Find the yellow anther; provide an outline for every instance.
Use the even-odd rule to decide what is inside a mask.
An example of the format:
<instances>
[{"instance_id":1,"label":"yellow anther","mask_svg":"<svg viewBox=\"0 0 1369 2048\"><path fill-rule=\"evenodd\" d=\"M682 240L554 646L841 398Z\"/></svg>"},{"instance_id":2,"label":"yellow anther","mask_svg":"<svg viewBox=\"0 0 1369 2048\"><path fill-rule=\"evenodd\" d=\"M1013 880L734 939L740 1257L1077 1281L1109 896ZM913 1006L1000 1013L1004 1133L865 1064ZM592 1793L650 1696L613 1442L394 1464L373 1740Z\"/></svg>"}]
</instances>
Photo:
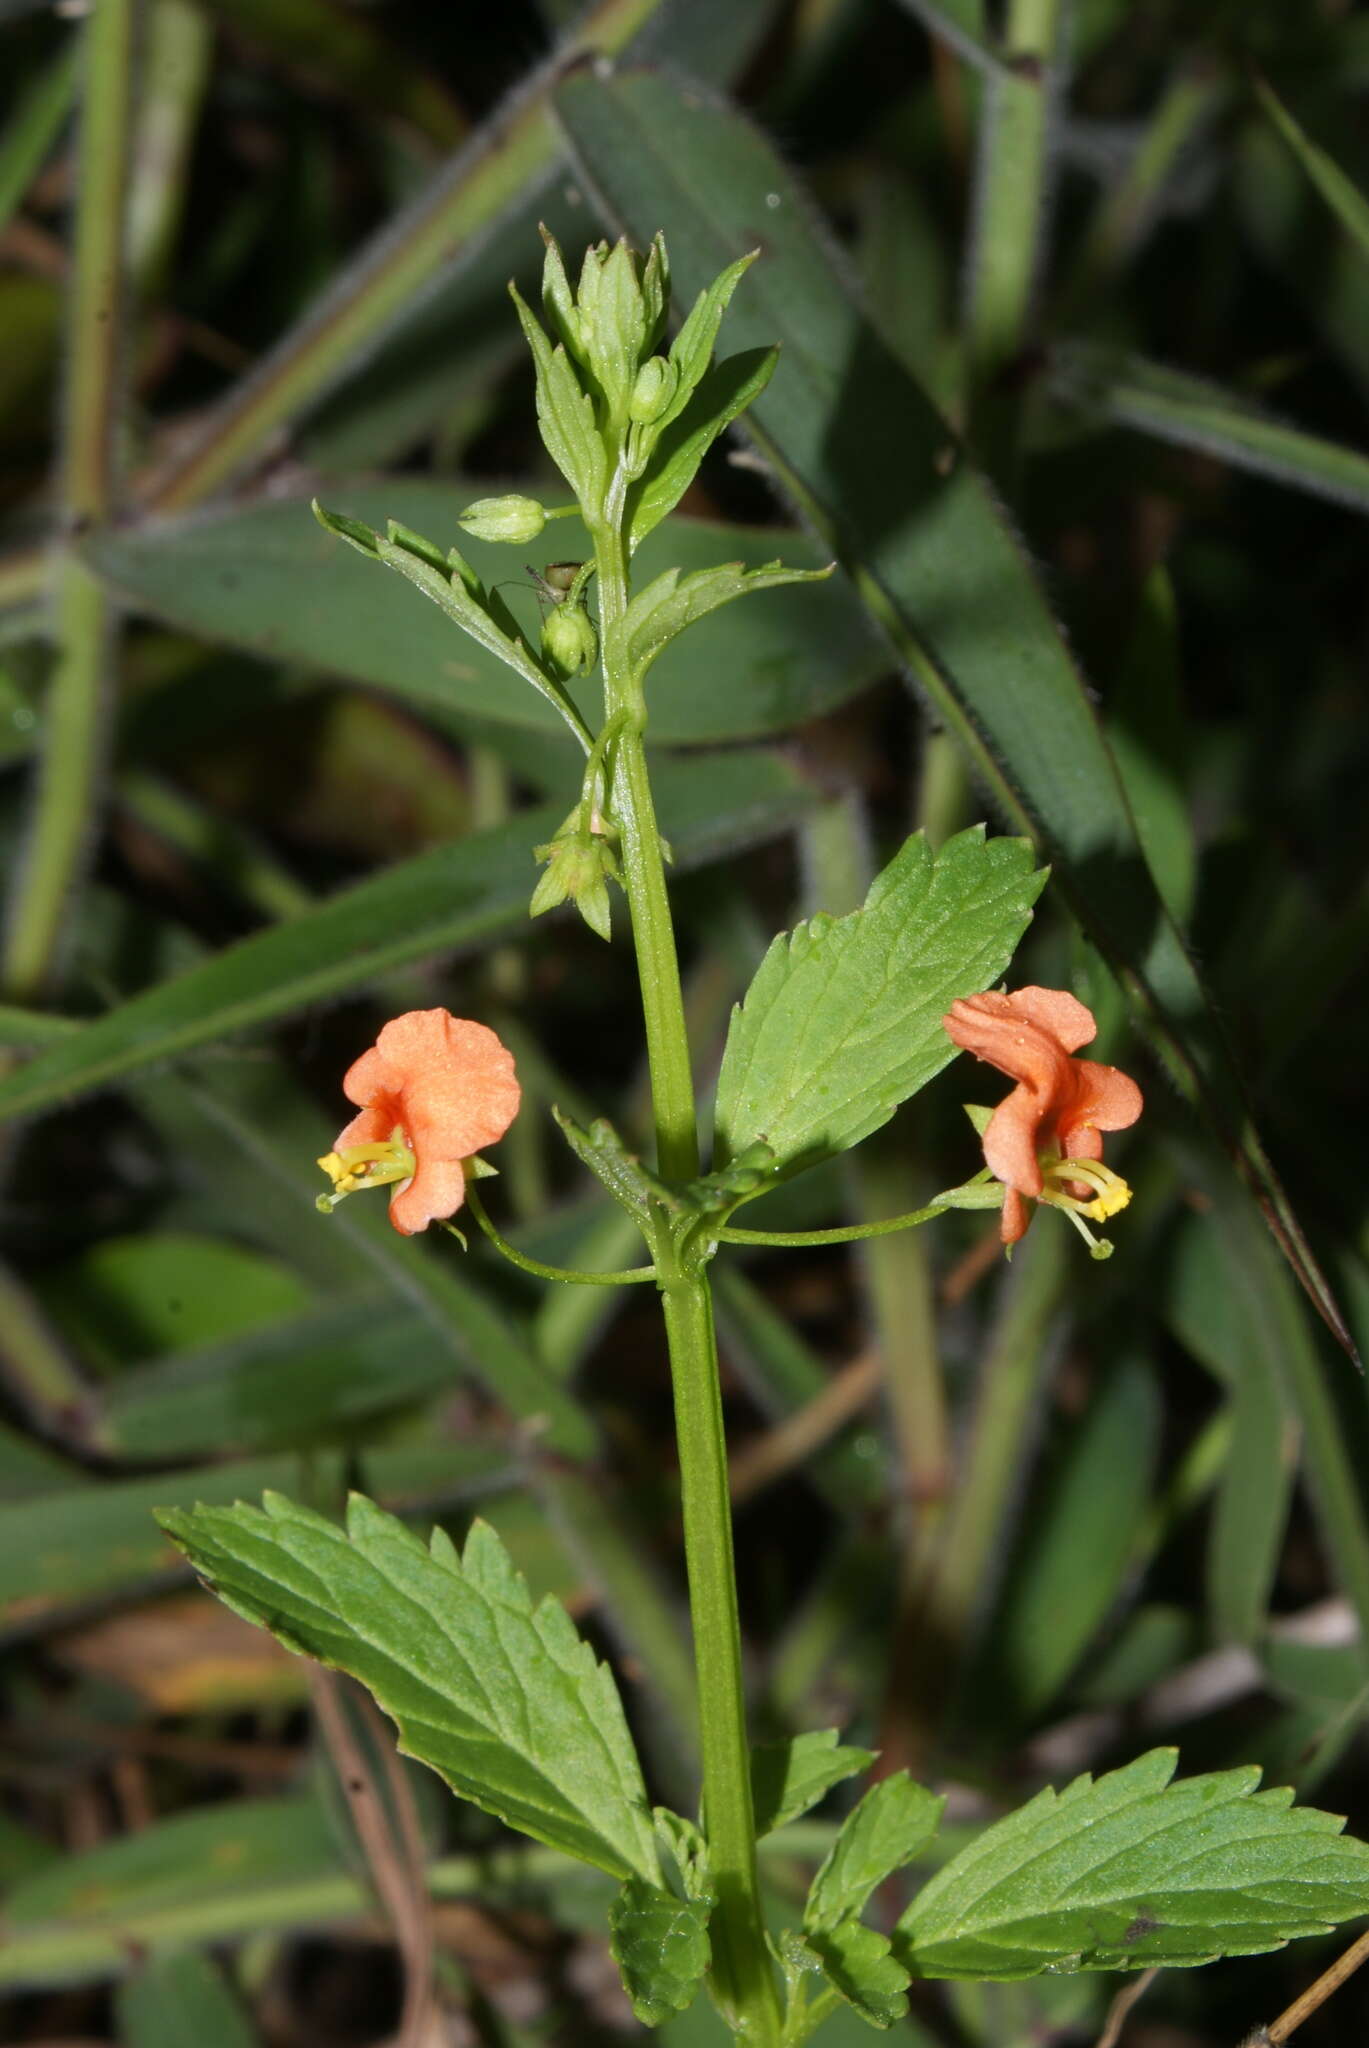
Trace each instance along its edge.
<instances>
[{"instance_id":1,"label":"yellow anther","mask_svg":"<svg viewBox=\"0 0 1369 2048\"><path fill-rule=\"evenodd\" d=\"M341 1148L319 1158L317 1163L333 1182L333 1192L317 1197L317 1206L326 1213L347 1195L362 1189L410 1180L416 1169L415 1157L400 1126L395 1126L387 1141Z\"/></svg>"},{"instance_id":2,"label":"yellow anther","mask_svg":"<svg viewBox=\"0 0 1369 2048\"><path fill-rule=\"evenodd\" d=\"M1042 1161L1043 1183L1042 1201L1097 1221L1103 1221L1121 1212L1131 1201L1130 1185L1119 1175L1098 1161L1067 1158ZM1069 1183L1082 1183L1095 1191L1090 1199L1081 1199L1071 1191Z\"/></svg>"}]
</instances>

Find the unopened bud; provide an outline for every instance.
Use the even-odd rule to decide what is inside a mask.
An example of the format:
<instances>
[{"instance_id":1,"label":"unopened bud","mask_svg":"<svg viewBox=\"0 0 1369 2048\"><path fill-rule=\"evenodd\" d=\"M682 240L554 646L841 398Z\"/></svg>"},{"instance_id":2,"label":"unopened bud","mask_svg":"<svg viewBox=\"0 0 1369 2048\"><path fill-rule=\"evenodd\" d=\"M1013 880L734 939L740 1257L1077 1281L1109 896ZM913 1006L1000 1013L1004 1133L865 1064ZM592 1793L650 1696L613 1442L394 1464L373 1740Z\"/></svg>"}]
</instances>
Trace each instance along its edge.
<instances>
[{"instance_id":1,"label":"unopened bud","mask_svg":"<svg viewBox=\"0 0 1369 2048\"><path fill-rule=\"evenodd\" d=\"M598 653L598 634L587 612L579 605L562 604L551 611L542 625L542 649L563 676L572 676L593 668Z\"/></svg>"},{"instance_id":2,"label":"unopened bud","mask_svg":"<svg viewBox=\"0 0 1369 2048\"><path fill-rule=\"evenodd\" d=\"M524 544L538 537L546 522L545 508L538 502L516 493L474 501L459 515L459 524L465 532L482 541Z\"/></svg>"},{"instance_id":3,"label":"unopened bud","mask_svg":"<svg viewBox=\"0 0 1369 2048\"><path fill-rule=\"evenodd\" d=\"M630 420L640 424L653 424L667 409L674 397L678 382L678 370L667 358L653 354L638 370L628 407Z\"/></svg>"}]
</instances>

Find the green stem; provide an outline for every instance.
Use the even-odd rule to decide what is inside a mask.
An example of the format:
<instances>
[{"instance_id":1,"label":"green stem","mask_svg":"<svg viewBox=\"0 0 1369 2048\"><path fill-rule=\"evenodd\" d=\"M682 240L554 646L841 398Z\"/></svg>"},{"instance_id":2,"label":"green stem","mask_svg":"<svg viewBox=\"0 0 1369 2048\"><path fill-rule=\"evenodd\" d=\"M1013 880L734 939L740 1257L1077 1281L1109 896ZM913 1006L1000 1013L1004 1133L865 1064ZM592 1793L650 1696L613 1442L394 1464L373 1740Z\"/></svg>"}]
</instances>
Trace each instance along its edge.
<instances>
[{"instance_id":1,"label":"green stem","mask_svg":"<svg viewBox=\"0 0 1369 2048\"><path fill-rule=\"evenodd\" d=\"M1001 1205L1001 1190L998 1184L972 1182L937 1197L925 1207L873 1223L839 1226L821 1230L794 1232L767 1232L729 1226L719 1228L710 1234L719 1242L787 1247L801 1247L843 1243L884 1236L921 1225L953 1208L992 1208ZM971 1193L984 1199L962 1199Z\"/></svg>"},{"instance_id":2,"label":"green stem","mask_svg":"<svg viewBox=\"0 0 1369 2048\"><path fill-rule=\"evenodd\" d=\"M113 501L125 189L132 102L133 44L137 0L101 0L82 32L82 100L78 195L72 256L63 436L59 485L61 522L66 536L82 534L107 520ZM39 993L51 974L68 900L84 865L104 747L104 701L114 617L102 588L81 562L69 554L57 566L54 612L60 654L51 680L35 813L5 945L4 978L11 994L23 1000Z\"/></svg>"},{"instance_id":3,"label":"green stem","mask_svg":"<svg viewBox=\"0 0 1369 2048\"><path fill-rule=\"evenodd\" d=\"M767 1944L759 1895L725 1441L710 1288L706 1274L684 1263L667 1219L661 1220L652 1244L662 1296L674 1394L685 1547L700 1713L704 1812L716 1901L710 1927L714 1987L737 2032L758 2048L774 2048L782 2029L778 1987ZM642 735L646 717L640 687L628 661L624 630L629 587L619 494L611 491L609 509L594 530L606 707L610 722L625 714L613 754L612 808L622 839L622 869L638 962L652 1087L659 1173L667 1181L691 1181L699 1171L697 1126L681 980Z\"/></svg>"},{"instance_id":4,"label":"green stem","mask_svg":"<svg viewBox=\"0 0 1369 2048\"><path fill-rule=\"evenodd\" d=\"M466 1204L482 1232L506 1259L520 1269L540 1278L581 1285L615 1286L657 1279L657 1268L653 1265L615 1271L598 1271L574 1269L546 1264L520 1252L502 1236L488 1214L473 1182L468 1182L465 1194Z\"/></svg>"},{"instance_id":5,"label":"green stem","mask_svg":"<svg viewBox=\"0 0 1369 2048\"><path fill-rule=\"evenodd\" d=\"M986 81L976 181L975 236L969 273L967 337L977 439L991 471L1001 469L1012 448L1016 397L995 388L1024 345L1038 272L1045 199L1053 65L1060 28L1061 0L1009 0L1003 38L1009 69L991 71Z\"/></svg>"}]
</instances>

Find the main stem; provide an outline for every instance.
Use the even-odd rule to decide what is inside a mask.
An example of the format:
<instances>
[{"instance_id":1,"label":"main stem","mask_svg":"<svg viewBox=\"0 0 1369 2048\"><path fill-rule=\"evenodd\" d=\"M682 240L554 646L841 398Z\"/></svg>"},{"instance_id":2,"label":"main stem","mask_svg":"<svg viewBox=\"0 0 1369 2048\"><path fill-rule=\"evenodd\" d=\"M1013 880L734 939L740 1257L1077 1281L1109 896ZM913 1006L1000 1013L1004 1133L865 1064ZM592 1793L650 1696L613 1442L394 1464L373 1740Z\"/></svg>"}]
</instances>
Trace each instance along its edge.
<instances>
[{"instance_id":1,"label":"main stem","mask_svg":"<svg viewBox=\"0 0 1369 2048\"><path fill-rule=\"evenodd\" d=\"M699 1701L704 1811L715 1902L710 1930L715 1988L739 2035L759 2048L775 2048L782 2026L777 1984L767 1945L759 1896L724 1429L708 1277L682 1259L666 1227L653 1248L662 1298L674 1393L686 1558ZM628 712L614 755L613 806L622 841L622 867L639 970L653 1098L659 1172L666 1180L687 1181L699 1173L697 1125L678 960L643 741L644 712L621 630L628 600L627 558L619 521L610 520L594 531L607 715Z\"/></svg>"}]
</instances>

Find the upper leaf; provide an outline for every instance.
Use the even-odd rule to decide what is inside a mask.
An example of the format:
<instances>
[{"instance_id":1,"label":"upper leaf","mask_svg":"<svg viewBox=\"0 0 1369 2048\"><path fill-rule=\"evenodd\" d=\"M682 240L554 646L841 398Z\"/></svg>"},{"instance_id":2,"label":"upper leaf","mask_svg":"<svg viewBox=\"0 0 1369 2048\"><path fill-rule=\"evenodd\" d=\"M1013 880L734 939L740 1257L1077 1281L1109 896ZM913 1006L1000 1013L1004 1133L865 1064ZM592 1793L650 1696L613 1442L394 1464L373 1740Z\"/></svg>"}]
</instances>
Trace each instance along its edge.
<instances>
[{"instance_id":1,"label":"upper leaf","mask_svg":"<svg viewBox=\"0 0 1369 2048\"><path fill-rule=\"evenodd\" d=\"M907 1771L901 1771L873 1785L845 1821L827 1857L814 1878L805 1911L805 1928L811 1933L859 1914L871 1894L888 1876L921 1853L935 1833L945 1801L911 1780Z\"/></svg>"},{"instance_id":2,"label":"upper leaf","mask_svg":"<svg viewBox=\"0 0 1369 2048\"><path fill-rule=\"evenodd\" d=\"M656 426L658 437L647 471L629 490L627 529L632 551L672 511L694 478L705 454L725 428L763 391L776 367L779 350L768 348L740 352L713 366L702 378L686 406L663 428Z\"/></svg>"},{"instance_id":3,"label":"upper leaf","mask_svg":"<svg viewBox=\"0 0 1369 2048\"><path fill-rule=\"evenodd\" d=\"M657 1879L658 1862L640 1770L611 1673L580 1638L564 1609L549 1596L534 1607L527 1587L492 1528L476 1521L461 1557L440 1529L426 1547L396 1519L359 1494L350 1498L346 1529L278 1495L266 1494L263 1506L164 1511L160 1523L225 1603L296 1650L349 1673L365 1684L397 1723L405 1751L438 1771L458 1793L531 1836L614 1875Z\"/></svg>"},{"instance_id":4,"label":"upper leaf","mask_svg":"<svg viewBox=\"0 0 1369 2048\"><path fill-rule=\"evenodd\" d=\"M611 1950L618 1964L636 2017L647 2027L658 2027L673 2013L685 2010L692 2003L709 1962L708 1926L712 1897L681 1899L637 1877L627 1880L610 1908Z\"/></svg>"},{"instance_id":5,"label":"upper leaf","mask_svg":"<svg viewBox=\"0 0 1369 2048\"><path fill-rule=\"evenodd\" d=\"M876 879L862 908L839 920L820 915L773 941L741 1006L734 1011L718 1086L717 1120L719 1143L729 1157L758 1140L768 1143L782 1173L843 1150L876 1129L955 1055L940 1020L955 999L990 987L1002 973L1027 923L1046 874L1035 871L1028 842L1004 838L987 840L978 826L955 836L935 857L922 834L913 836Z\"/></svg>"},{"instance_id":6,"label":"upper leaf","mask_svg":"<svg viewBox=\"0 0 1369 2048\"><path fill-rule=\"evenodd\" d=\"M682 576L678 567L667 570L639 592L629 606L625 623L630 661L640 680L660 652L690 624L744 595L790 584L826 580L831 568L815 570L791 569L776 561L751 570L736 561Z\"/></svg>"},{"instance_id":7,"label":"upper leaf","mask_svg":"<svg viewBox=\"0 0 1369 2048\"><path fill-rule=\"evenodd\" d=\"M588 518L599 516L607 475L607 454L596 424L593 401L584 390L563 344L553 348L541 326L513 285L509 286L523 331L533 355L536 377L536 404L540 432L548 452L575 494Z\"/></svg>"},{"instance_id":8,"label":"upper leaf","mask_svg":"<svg viewBox=\"0 0 1369 2048\"><path fill-rule=\"evenodd\" d=\"M758 1838L776 1830L814 1806L833 1786L866 1769L875 1761L874 1753L838 1743L839 1730L831 1729L803 1733L783 1741L752 1748L751 1768L755 1831Z\"/></svg>"},{"instance_id":9,"label":"upper leaf","mask_svg":"<svg viewBox=\"0 0 1369 2048\"><path fill-rule=\"evenodd\" d=\"M1256 1794L1257 1766L1204 1775L1170 1785L1178 1753L1161 1748L1094 1782L1086 1773L1059 1795L1049 1789L986 1831L931 1879L899 1919L894 1951L916 1976L1011 1980L1050 1971L1133 1969L1201 1964L1223 1955L1261 1953L1364 1913L1369 1906L1369 1846L1342 1835L1344 1819L1312 1808L1293 1808L1287 1787Z\"/></svg>"}]
</instances>

